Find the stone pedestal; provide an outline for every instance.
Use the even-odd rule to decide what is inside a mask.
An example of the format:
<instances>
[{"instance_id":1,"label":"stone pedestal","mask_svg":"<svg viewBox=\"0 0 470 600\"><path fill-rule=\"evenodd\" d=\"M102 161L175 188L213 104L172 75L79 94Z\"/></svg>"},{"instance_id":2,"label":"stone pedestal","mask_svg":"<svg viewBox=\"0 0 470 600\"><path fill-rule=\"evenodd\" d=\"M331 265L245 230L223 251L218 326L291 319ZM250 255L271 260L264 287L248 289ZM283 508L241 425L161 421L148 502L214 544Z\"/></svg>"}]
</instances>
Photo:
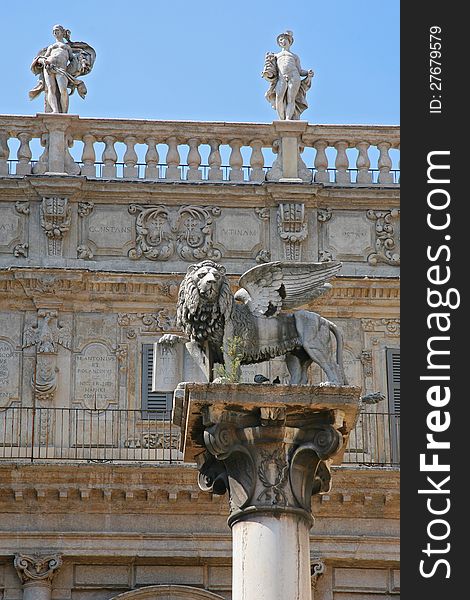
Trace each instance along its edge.
<instances>
[{"instance_id":1,"label":"stone pedestal","mask_svg":"<svg viewBox=\"0 0 470 600\"><path fill-rule=\"evenodd\" d=\"M312 178L312 174L306 166L300 155L303 150L303 146L301 141L302 135L306 130L308 125L307 121L282 120L280 121L274 121L273 125L279 137L276 145L277 157L267 175L267 180L272 181L300 183L305 182L311 182Z\"/></svg>"},{"instance_id":2,"label":"stone pedestal","mask_svg":"<svg viewBox=\"0 0 470 600\"><path fill-rule=\"evenodd\" d=\"M311 511L311 495L329 492L331 479L329 467L334 457L339 463L349 434L357 419L361 389L347 386L212 384L184 384L175 394L174 422L182 427L182 450L185 460L198 462L200 489L217 494L229 493L230 511L228 522L233 534L233 600L311 600L309 532L314 520Z\"/></svg>"}]
</instances>

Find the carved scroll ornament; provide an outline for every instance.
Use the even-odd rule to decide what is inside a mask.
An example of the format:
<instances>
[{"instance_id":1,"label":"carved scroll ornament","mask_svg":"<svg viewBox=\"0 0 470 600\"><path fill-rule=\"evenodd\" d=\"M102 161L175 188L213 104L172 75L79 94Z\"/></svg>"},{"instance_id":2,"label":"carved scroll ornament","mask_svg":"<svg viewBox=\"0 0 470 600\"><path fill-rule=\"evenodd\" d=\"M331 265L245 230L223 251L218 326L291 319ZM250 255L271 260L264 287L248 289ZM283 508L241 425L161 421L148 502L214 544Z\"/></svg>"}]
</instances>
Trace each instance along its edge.
<instances>
[{"instance_id":1,"label":"carved scroll ornament","mask_svg":"<svg viewBox=\"0 0 470 600\"><path fill-rule=\"evenodd\" d=\"M129 251L128 256L133 259L138 259L144 256L151 260L168 260L176 255L176 257L187 261L199 260L208 258L216 260L221 257L221 252L213 246L213 217L220 215L220 207L212 207L184 206L177 210L162 206L145 207L134 204L129 207L130 214L138 213L136 220L136 246Z\"/></svg>"}]
</instances>

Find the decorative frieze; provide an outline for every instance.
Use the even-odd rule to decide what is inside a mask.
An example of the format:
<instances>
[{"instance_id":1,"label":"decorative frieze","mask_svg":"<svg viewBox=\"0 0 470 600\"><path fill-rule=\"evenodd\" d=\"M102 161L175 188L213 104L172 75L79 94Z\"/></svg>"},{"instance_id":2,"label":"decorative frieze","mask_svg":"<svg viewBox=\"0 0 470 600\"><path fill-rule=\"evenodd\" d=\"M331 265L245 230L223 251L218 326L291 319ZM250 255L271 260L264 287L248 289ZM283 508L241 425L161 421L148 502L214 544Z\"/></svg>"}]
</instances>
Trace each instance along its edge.
<instances>
[{"instance_id":1,"label":"decorative frieze","mask_svg":"<svg viewBox=\"0 0 470 600\"><path fill-rule=\"evenodd\" d=\"M400 265L400 255L398 246L399 234L398 226L399 226L398 220L400 212L397 208L390 211L377 211L371 210L367 211L367 218L375 223L375 252L371 253L367 258L369 264L375 265L378 263L385 263L391 265Z\"/></svg>"},{"instance_id":2,"label":"decorative frieze","mask_svg":"<svg viewBox=\"0 0 470 600\"><path fill-rule=\"evenodd\" d=\"M285 260L294 261L302 261L302 245L308 234L308 230L304 204L300 203L281 203L278 208L277 219L278 232L284 246L284 256Z\"/></svg>"},{"instance_id":3,"label":"decorative frieze","mask_svg":"<svg viewBox=\"0 0 470 600\"><path fill-rule=\"evenodd\" d=\"M363 330L367 332L379 332L386 333L390 335L400 336L400 319L388 319L384 318L382 319L362 319L361 321Z\"/></svg>"},{"instance_id":4,"label":"decorative frieze","mask_svg":"<svg viewBox=\"0 0 470 600\"><path fill-rule=\"evenodd\" d=\"M179 448L180 441L179 434L166 432L147 432L136 436L127 438L124 442L124 447L129 448L160 449L171 449L175 450Z\"/></svg>"},{"instance_id":5,"label":"decorative frieze","mask_svg":"<svg viewBox=\"0 0 470 600\"><path fill-rule=\"evenodd\" d=\"M138 259L143 256L151 260L168 260L173 257L189 261L199 260L207 258L218 260L221 256L221 252L214 247L213 236L213 217L219 216L221 212L219 207L184 206L178 209L162 206L145 207L133 203L129 208L129 214L137 214L135 225L136 233L135 247L128 251L128 256L133 259Z\"/></svg>"},{"instance_id":6,"label":"decorative frieze","mask_svg":"<svg viewBox=\"0 0 470 600\"><path fill-rule=\"evenodd\" d=\"M71 210L67 198L53 197L47 197L42 200L40 211L40 223L47 237L47 252L49 256L62 256L62 244L64 236L69 230L71 225Z\"/></svg>"}]
</instances>

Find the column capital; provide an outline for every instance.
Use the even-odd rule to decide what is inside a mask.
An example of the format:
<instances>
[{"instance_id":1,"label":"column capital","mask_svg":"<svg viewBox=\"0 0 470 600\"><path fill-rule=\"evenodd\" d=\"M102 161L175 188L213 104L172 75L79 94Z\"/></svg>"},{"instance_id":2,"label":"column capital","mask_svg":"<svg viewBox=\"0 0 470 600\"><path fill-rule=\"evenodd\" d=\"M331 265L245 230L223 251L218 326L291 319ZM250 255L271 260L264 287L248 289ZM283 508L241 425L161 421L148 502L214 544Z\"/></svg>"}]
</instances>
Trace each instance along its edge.
<instances>
[{"instance_id":1,"label":"column capital","mask_svg":"<svg viewBox=\"0 0 470 600\"><path fill-rule=\"evenodd\" d=\"M38 585L50 586L54 576L62 564L62 557L60 554L40 555L30 555L18 553L14 558L14 566L21 581L24 586L33 584Z\"/></svg>"},{"instance_id":2,"label":"column capital","mask_svg":"<svg viewBox=\"0 0 470 600\"><path fill-rule=\"evenodd\" d=\"M199 468L199 484L202 490L218 494L230 493L230 525L255 513L270 514L297 513L312 524L311 495L328 492L330 488L330 460L343 449L350 429L354 425L358 407L360 390L346 386L298 386L235 384L190 384L186 390L186 403L181 414L185 415L187 432L185 454L193 454Z\"/></svg>"}]
</instances>

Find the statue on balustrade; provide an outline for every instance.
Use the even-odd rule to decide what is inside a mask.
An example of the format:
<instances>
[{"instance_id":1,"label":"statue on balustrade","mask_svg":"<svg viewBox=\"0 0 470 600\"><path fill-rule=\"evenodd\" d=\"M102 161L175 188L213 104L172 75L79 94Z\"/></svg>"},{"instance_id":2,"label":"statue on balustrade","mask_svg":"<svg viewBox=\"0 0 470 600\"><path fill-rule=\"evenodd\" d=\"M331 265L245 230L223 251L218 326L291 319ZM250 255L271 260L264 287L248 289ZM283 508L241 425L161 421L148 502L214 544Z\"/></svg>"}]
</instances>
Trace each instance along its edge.
<instances>
[{"instance_id":1,"label":"statue on balustrade","mask_svg":"<svg viewBox=\"0 0 470 600\"><path fill-rule=\"evenodd\" d=\"M314 74L312 70L303 70L298 56L289 50L294 40L292 31L285 31L277 36L277 42L281 49L279 53L266 52L264 69L261 75L271 84L265 96L277 112L280 120L300 120L300 114L308 107L305 96L311 85L311 81Z\"/></svg>"},{"instance_id":2,"label":"statue on balustrade","mask_svg":"<svg viewBox=\"0 0 470 600\"><path fill-rule=\"evenodd\" d=\"M83 42L71 42L70 37L71 33L61 25L54 25L52 32L56 41L38 52L31 65L32 72L39 77L39 82L29 93L30 100L35 98L44 91L45 97L45 112L62 113L68 113L69 97L76 90L83 99L87 92L86 84L76 77L88 74L92 70L96 55L94 48Z\"/></svg>"},{"instance_id":3,"label":"statue on balustrade","mask_svg":"<svg viewBox=\"0 0 470 600\"><path fill-rule=\"evenodd\" d=\"M225 372L231 372L235 361L237 370L241 365L258 363L280 356L285 356L291 384L308 384L307 368L314 362L320 366L330 383L341 385L346 383L342 361L343 343L341 333L335 325L316 313L305 310L298 310L293 313L283 313L281 309L289 309L304 305L328 291L332 287L327 281L341 269L341 263L337 261L318 263L296 263L272 262L253 267L242 275L239 280L240 289L233 295L223 266L211 260L205 260L189 267L179 289L177 308L177 325L184 331L185 336L167 334L160 338L160 343L171 345L185 341L188 350L198 361L210 380L214 380L213 364L218 363L224 365ZM238 340L239 346L235 354L230 350L234 340ZM336 348L334 352L331 334L336 338Z\"/></svg>"}]
</instances>

